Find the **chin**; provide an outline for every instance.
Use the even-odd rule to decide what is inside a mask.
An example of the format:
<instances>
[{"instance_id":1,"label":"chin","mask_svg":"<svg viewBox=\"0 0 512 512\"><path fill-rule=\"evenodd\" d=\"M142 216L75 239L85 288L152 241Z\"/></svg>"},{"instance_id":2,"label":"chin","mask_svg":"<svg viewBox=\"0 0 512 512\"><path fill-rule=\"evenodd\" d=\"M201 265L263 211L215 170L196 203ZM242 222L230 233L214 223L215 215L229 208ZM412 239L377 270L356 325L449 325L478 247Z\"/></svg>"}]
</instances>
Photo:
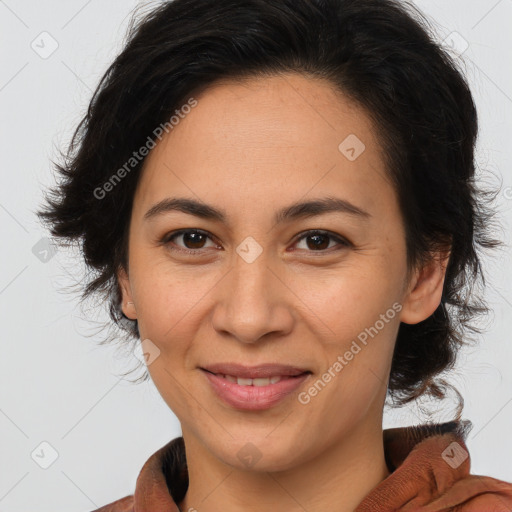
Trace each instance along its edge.
<instances>
[{"instance_id":1,"label":"chin","mask_svg":"<svg viewBox=\"0 0 512 512\"><path fill-rule=\"evenodd\" d=\"M228 435L229 439L225 447L212 446L212 439L209 440L211 451L227 464L241 470L268 472L285 471L297 465L299 453L297 451L297 446L304 447L303 441L294 440L292 436L288 436L287 440L272 438L268 437L272 429L266 429L259 435L254 435L254 432L249 432L245 435L233 439Z\"/></svg>"}]
</instances>

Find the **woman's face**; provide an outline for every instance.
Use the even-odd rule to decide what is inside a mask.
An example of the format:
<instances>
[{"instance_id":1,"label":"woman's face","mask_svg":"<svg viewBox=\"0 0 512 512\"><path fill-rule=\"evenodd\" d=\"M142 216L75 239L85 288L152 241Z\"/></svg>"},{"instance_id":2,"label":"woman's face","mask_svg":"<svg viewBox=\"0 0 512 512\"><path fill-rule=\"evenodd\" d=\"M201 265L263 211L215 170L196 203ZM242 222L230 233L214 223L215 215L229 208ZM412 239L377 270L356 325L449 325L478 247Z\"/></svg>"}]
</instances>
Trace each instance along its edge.
<instances>
[{"instance_id":1,"label":"woman's face","mask_svg":"<svg viewBox=\"0 0 512 512\"><path fill-rule=\"evenodd\" d=\"M416 323L430 315L439 303L441 274L431 273L423 280L406 281L406 253L404 228L394 190L388 180L373 126L364 112L324 82L293 73L279 77L252 79L244 84L220 83L206 91L148 155L134 199L129 236L129 272L118 274L123 290L123 310L128 317L137 319L144 350L149 353L148 370L159 392L181 423L185 442L197 442L226 463L244 468L246 451L260 459L258 469L286 469L350 438L355 432L371 434L379 431L395 339L400 322ZM310 372L292 392L273 402L243 400L237 406L218 395L203 368L216 363L235 363L252 366L270 363L294 366ZM168 208L144 217L155 204L173 199L186 199L223 213L224 219ZM328 198L339 207L321 212L310 206L289 208L296 204L323 201ZM306 234L311 230L323 230L324 234ZM179 230L187 230L186 234L169 235Z\"/></svg>"}]
</instances>

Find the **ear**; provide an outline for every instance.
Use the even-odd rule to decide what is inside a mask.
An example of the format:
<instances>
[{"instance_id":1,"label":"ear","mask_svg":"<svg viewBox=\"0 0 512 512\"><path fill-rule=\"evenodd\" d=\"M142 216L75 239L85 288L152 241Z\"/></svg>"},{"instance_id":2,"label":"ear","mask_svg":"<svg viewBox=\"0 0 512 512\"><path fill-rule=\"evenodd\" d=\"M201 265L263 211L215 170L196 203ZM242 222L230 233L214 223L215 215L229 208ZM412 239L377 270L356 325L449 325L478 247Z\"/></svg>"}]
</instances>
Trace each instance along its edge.
<instances>
[{"instance_id":1,"label":"ear","mask_svg":"<svg viewBox=\"0 0 512 512\"><path fill-rule=\"evenodd\" d=\"M419 269L416 269L403 302L400 319L403 322L409 324L416 324L426 319L432 315L438 307L441 302L446 270L451 252L451 250L433 253L431 259Z\"/></svg>"},{"instance_id":2,"label":"ear","mask_svg":"<svg viewBox=\"0 0 512 512\"><path fill-rule=\"evenodd\" d=\"M122 299L121 308L124 314L130 319L135 320L137 317L128 274L124 268L121 268L117 273L117 277L118 281L121 291L122 295Z\"/></svg>"}]
</instances>

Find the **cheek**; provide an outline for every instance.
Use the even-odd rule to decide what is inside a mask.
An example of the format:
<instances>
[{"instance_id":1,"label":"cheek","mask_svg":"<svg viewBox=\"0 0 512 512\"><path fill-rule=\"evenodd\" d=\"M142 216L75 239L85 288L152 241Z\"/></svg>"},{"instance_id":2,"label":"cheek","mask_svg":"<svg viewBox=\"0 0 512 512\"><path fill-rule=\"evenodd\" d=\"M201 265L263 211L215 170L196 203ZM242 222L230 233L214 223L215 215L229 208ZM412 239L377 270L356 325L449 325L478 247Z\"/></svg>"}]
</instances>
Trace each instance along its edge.
<instances>
[{"instance_id":1,"label":"cheek","mask_svg":"<svg viewBox=\"0 0 512 512\"><path fill-rule=\"evenodd\" d=\"M325 435L361 418L367 413L368 409L385 397L393 351L399 324L400 303L393 300L393 294L387 286L377 287L375 282L373 286L352 287L346 294L340 286L333 286L325 301L325 307L319 314L323 323L329 326L329 330L323 329L324 334L319 341L323 351L323 366L316 382L311 390L311 402L318 404L311 409L331 419L325 426Z\"/></svg>"},{"instance_id":2,"label":"cheek","mask_svg":"<svg viewBox=\"0 0 512 512\"><path fill-rule=\"evenodd\" d=\"M365 266L354 266L338 269L318 275L307 277L303 276L296 279L293 288L294 292L308 308L310 317L317 317L318 332L326 332L325 339L331 338L337 343L341 340L346 340L354 338L361 332L373 325L380 317L388 311L399 296L399 287L392 273L383 271L381 265ZM388 316L395 316L392 309Z\"/></svg>"},{"instance_id":3,"label":"cheek","mask_svg":"<svg viewBox=\"0 0 512 512\"><path fill-rule=\"evenodd\" d=\"M372 271L368 267L363 270L353 268L340 271L319 282L315 281L311 288L310 299L305 301L309 310L313 311L311 329L316 332L324 352L324 366L320 378L335 394L327 399L329 392L324 393L325 404L327 409L331 400L341 408L352 408L353 415L364 410L377 394L385 392L399 320L400 303L395 299L399 298L396 283L387 276L383 276L377 267Z\"/></svg>"},{"instance_id":4,"label":"cheek","mask_svg":"<svg viewBox=\"0 0 512 512\"><path fill-rule=\"evenodd\" d=\"M210 271L205 270L201 276L199 267L189 268L186 272L166 262L154 262L149 257L137 267L134 264L134 294L137 306L137 317L142 340L148 338L154 340L162 351L175 350L180 346L180 340L185 340L191 336L190 329L198 328L199 322L199 317L204 300L212 290L219 278Z\"/></svg>"}]
</instances>

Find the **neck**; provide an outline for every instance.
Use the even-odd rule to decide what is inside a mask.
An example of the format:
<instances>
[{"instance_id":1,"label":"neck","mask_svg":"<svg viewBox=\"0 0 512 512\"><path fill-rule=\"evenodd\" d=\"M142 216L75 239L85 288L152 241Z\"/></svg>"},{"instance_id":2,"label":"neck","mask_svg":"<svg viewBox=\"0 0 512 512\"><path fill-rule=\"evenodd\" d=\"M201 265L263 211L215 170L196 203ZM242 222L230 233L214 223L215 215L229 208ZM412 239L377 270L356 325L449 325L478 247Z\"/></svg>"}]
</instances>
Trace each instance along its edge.
<instances>
[{"instance_id":1,"label":"neck","mask_svg":"<svg viewBox=\"0 0 512 512\"><path fill-rule=\"evenodd\" d=\"M226 464L213 455L203 444L183 430L189 476L189 486L185 498L178 504L181 512L200 510L204 512L239 512L255 512L263 510L286 510L292 512L323 512L327 509L339 512L352 512L374 487L390 474L385 461L382 428L358 426L336 443L324 447L312 458L303 457L301 462L284 471L264 471L246 470Z\"/></svg>"}]
</instances>

